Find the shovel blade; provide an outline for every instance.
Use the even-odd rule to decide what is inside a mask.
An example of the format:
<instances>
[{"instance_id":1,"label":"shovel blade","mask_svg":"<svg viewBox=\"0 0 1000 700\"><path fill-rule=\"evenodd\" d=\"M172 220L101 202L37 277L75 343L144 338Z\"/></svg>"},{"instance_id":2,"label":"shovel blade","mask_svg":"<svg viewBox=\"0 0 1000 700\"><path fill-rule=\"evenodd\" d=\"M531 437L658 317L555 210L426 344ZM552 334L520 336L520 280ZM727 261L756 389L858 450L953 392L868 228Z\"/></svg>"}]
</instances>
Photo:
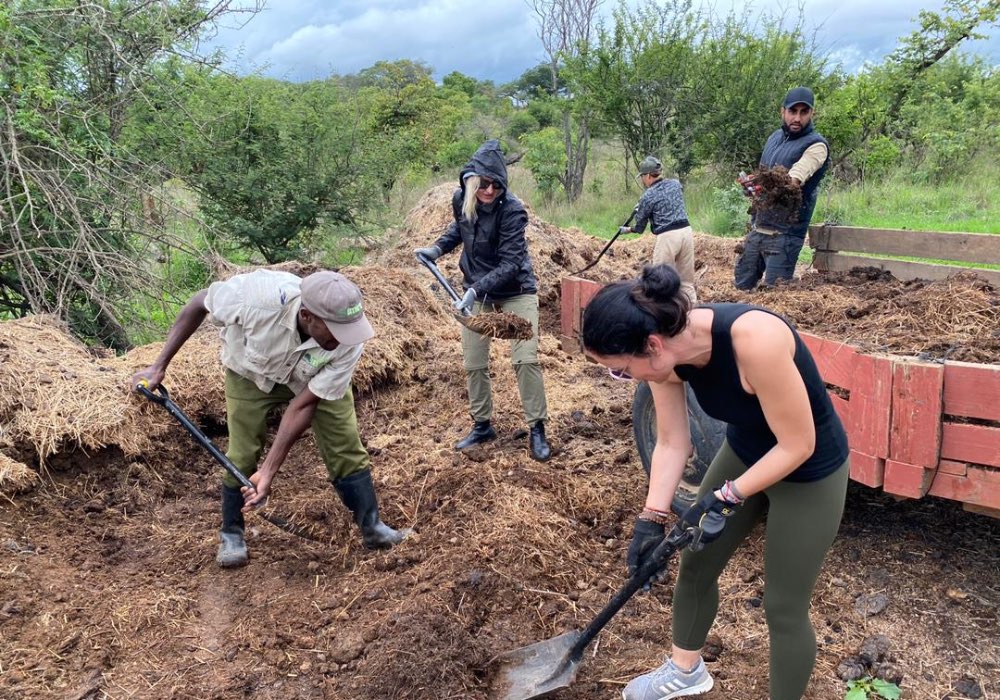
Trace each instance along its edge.
<instances>
[{"instance_id":1,"label":"shovel blade","mask_svg":"<svg viewBox=\"0 0 1000 700\"><path fill-rule=\"evenodd\" d=\"M571 650L580 638L580 632L574 631L553 638L511 651L498 658L501 667L493 693L495 700L529 700L546 697L551 693L568 687L575 679L579 659L570 659Z\"/></svg>"}]
</instances>

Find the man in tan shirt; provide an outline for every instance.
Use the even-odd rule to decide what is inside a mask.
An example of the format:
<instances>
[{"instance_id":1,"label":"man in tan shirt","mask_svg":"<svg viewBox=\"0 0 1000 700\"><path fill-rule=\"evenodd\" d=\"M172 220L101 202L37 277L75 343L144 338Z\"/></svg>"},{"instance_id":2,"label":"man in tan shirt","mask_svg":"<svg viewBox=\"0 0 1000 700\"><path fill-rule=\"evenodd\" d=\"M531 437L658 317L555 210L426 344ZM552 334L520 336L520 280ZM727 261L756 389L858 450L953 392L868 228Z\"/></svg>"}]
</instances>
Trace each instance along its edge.
<instances>
[{"instance_id":1,"label":"man in tan shirt","mask_svg":"<svg viewBox=\"0 0 1000 700\"><path fill-rule=\"evenodd\" d=\"M344 276L332 271L317 272L303 279L286 272L259 270L215 283L194 295L178 316L155 363L133 375L132 388L145 381L152 390L162 382L171 359L206 318L221 329L229 435L228 457L255 484L256 490L241 489L234 476L224 475L222 491L222 523L217 561L221 567L241 566L248 561L242 512L267 499L272 482L292 446L311 424L330 479L346 507L352 511L367 548L388 548L402 541L409 532L394 530L380 520L367 451L360 441L350 382L366 343L375 333L364 313L361 291ZM271 410L287 404L271 447L258 468L266 437L266 417Z\"/></svg>"}]
</instances>

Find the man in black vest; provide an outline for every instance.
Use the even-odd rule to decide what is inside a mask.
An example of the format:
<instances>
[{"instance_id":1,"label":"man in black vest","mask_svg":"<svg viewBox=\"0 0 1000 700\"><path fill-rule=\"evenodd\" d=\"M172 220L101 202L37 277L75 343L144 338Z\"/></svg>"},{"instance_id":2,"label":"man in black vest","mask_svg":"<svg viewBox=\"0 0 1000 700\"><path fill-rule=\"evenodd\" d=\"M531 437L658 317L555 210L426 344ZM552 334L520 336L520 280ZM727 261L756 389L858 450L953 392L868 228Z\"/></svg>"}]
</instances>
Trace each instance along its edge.
<instances>
[{"instance_id":1,"label":"man in black vest","mask_svg":"<svg viewBox=\"0 0 1000 700\"><path fill-rule=\"evenodd\" d=\"M772 285L778 280L789 280L793 278L795 266L805 238L818 196L818 187L829 165L829 146L825 138L815 131L812 121L814 105L814 94L809 88L797 87L787 92L781 108L782 126L771 134L764 147L759 166L769 168L780 165L787 168L792 182L798 184L802 191L802 203L797 216L790 217L767 209L758 211L753 215L750 231L745 240L745 247L735 266L735 287L745 290L752 290L762 278L765 285Z\"/></svg>"}]
</instances>

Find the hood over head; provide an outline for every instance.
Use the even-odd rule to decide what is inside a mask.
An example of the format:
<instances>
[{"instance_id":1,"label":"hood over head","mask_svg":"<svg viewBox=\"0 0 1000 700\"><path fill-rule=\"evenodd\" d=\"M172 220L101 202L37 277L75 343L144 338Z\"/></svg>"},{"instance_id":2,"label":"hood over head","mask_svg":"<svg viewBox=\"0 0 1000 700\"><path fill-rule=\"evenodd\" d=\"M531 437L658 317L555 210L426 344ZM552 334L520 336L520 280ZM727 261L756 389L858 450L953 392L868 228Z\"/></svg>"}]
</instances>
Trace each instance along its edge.
<instances>
[{"instance_id":1,"label":"hood over head","mask_svg":"<svg viewBox=\"0 0 1000 700\"><path fill-rule=\"evenodd\" d=\"M507 188L507 172L505 158L498 140L494 139L485 142L479 147L470 160L462 169L460 173L460 184L464 190L465 178L472 174L487 178L501 185L506 192Z\"/></svg>"}]
</instances>

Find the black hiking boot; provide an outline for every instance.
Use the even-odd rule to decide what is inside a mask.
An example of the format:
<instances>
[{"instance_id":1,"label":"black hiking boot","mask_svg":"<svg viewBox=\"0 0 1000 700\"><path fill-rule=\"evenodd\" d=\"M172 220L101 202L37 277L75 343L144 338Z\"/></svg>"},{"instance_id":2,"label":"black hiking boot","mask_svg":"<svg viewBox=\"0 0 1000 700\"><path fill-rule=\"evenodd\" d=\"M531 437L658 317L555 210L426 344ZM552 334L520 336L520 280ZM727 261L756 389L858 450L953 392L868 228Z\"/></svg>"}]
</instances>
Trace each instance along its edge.
<instances>
[{"instance_id":1,"label":"black hiking boot","mask_svg":"<svg viewBox=\"0 0 1000 700\"><path fill-rule=\"evenodd\" d=\"M218 566L225 568L241 567L248 562L248 552L244 537L244 518L241 510L244 502L240 489L223 485L221 498L222 512L222 527L220 531L220 542L216 559Z\"/></svg>"},{"instance_id":2,"label":"black hiking boot","mask_svg":"<svg viewBox=\"0 0 1000 700\"><path fill-rule=\"evenodd\" d=\"M539 420L531 427L529 435L529 442L530 452L533 459L543 462L548 460L551 455L551 449L546 439L544 427L544 421Z\"/></svg>"},{"instance_id":3,"label":"black hiking boot","mask_svg":"<svg viewBox=\"0 0 1000 700\"><path fill-rule=\"evenodd\" d=\"M471 432L464 438L455 444L455 449L462 450L473 446L479 444L493 440L497 437L496 433L489 420L485 421L476 421Z\"/></svg>"},{"instance_id":4,"label":"black hiking boot","mask_svg":"<svg viewBox=\"0 0 1000 700\"><path fill-rule=\"evenodd\" d=\"M376 496L370 470L366 469L334 481L333 483L344 505L353 513L355 522L361 530L364 546L369 549L388 549L401 542L414 531L410 529L395 530L380 520Z\"/></svg>"}]
</instances>

